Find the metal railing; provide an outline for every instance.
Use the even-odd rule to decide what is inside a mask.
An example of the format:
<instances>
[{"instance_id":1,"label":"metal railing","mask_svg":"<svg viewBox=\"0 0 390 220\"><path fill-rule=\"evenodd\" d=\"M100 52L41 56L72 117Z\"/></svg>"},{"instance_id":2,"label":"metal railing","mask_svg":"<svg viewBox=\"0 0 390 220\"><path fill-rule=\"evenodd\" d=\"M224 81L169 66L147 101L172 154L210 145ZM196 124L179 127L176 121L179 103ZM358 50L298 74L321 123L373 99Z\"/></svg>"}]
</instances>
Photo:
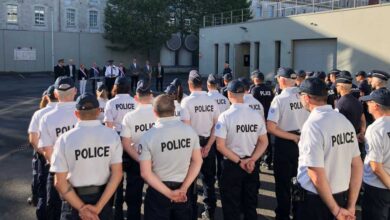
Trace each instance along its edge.
<instances>
[{"instance_id":1,"label":"metal railing","mask_svg":"<svg viewBox=\"0 0 390 220\"><path fill-rule=\"evenodd\" d=\"M294 15L327 11L332 11L341 9L354 8L371 5L384 4L390 3L390 0L259 0L258 6L250 9L241 9L209 15L203 17L203 27L217 26L227 24L243 23L249 20L267 19L271 18L284 17Z\"/></svg>"}]
</instances>

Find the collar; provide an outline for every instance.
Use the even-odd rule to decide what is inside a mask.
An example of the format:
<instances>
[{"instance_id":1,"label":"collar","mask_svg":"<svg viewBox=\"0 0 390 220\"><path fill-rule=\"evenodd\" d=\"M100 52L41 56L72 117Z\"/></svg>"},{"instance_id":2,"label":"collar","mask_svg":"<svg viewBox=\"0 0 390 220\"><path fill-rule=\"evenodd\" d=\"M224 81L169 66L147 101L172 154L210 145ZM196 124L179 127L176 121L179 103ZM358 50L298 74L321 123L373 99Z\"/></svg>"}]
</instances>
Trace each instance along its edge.
<instances>
[{"instance_id":1,"label":"collar","mask_svg":"<svg viewBox=\"0 0 390 220\"><path fill-rule=\"evenodd\" d=\"M299 88L295 87L289 87L284 89L283 89L281 93L282 94L286 93L289 94L298 93Z\"/></svg>"},{"instance_id":2,"label":"collar","mask_svg":"<svg viewBox=\"0 0 390 220\"><path fill-rule=\"evenodd\" d=\"M67 108L74 107L72 108L76 109L76 103L74 102L59 102L56 104L56 108Z\"/></svg>"},{"instance_id":3,"label":"collar","mask_svg":"<svg viewBox=\"0 0 390 220\"><path fill-rule=\"evenodd\" d=\"M47 107L54 107L59 103L57 102L49 102L47 105Z\"/></svg>"},{"instance_id":4,"label":"collar","mask_svg":"<svg viewBox=\"0 0 390 220\"><path fill-rule=\"evenodd\" d=\"M191 96L195 95L193 96L199 95L208 94L204 91L193 91L191 94Z\"/></svg>"},{"instance_id":5,"label":"collar","mask_svg":"<svg viewBox=\"0 0 390 220\"><path fill-rule=\"evenodd\" d=\"M319 106L313 109L313 112L318 112L316 113L325 112L333 111L333 109L331 105L321 105L323 106Z\"/></svg>"},{"instance_id":6,"label":"collar","mask_svg":"<svg viewBox=\"0 0 390 220\"><path fill-rule=\"evenodd\" d=\"M149 108L153 108L152 104L145 104L137 103L137 108L144 109Z\"/></svg>"},{"instance_id":7,"label":"collar","mask_svg":"<svg viewBox=\"0 0 390 220\"><path fill-rule=\"evenodd\" d=\"M244 95L244 99L246 97L253 97L253 95L248 93L245 93Z\"/></svg>"},{"instance_id":8,"label":"collar","mask_svg":"<svg viewBox=\"0 0 390 220\"><path fill-rule=\"evenodd\" d=\"M79 120L76 126L79 127L91 127L101 125L101 121L99 120L81 120L80 122Z\"/></svg>"},{"instance_id":9,"label":"collar","mask_svg":"<svg viewBox=\"0 0 390 220\"><path fill-rule=\"evenodd\" d=\"M232 106L230 107L238 109L239 108L243 108L248 107L248 105L244 103L235 103L230 105Z\"/></svg>"},{"instance_id":10,"label":"collar","mask_svg":"<svg viewBox=\"0 0 390 220\"><path fill-rule=\"evenodd\" d=\"M172 116L170 117L158 118L156 122L158 124L164 124L172 122L176 122L179 121L178 117Z\"/></svg>"},{"instance_id":11,"label":"collar","mask_svg":"<svg viewBox=\"0 0 390 220\"><path fill-rule=\"evenodd\" d=\"M118 94L114 97L123 98L131 96L128 94Z\"/></svg>"},{"instance_id":12,"label":"collar","mask_svg":"<svg viewBox=\"0 0 390 220\"><path fill-rule=\"evenodd\" d=\"M208 93L211 94L219 94L218 90L209 90Z\"/></svg>"}]
</instances>

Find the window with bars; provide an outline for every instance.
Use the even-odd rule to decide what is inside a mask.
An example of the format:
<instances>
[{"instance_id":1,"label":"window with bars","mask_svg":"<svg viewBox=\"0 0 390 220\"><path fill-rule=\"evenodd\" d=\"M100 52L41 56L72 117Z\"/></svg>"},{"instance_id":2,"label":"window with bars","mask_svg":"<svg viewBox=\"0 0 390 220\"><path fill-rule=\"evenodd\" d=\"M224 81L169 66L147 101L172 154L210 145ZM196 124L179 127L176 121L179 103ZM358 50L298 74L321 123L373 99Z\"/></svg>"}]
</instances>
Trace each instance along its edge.
<instances>
[{"instance_id":1,"label":"window with bars","mask_svg":"<svg viewBox=\"0 0 390 220\"><path fill-rule=\"evenodd\" d=\"M18 21L18 6L16 5L7 5L7 22L10 23L17 23Z\"/></svg>"},{"instance_id":2,"label":"window with bars","mask_svg":"<svg viewBox=\"0 0 390 220\"><path fill-rule=\"evenodd\" d=\"M40 26L46 25L45 24L45 8L41 6L36 6L35 8L34 6L35 21L35 25Z\"/></svg>"},{"instance_id":3,"label":"window with bars","mask_svg":"<svg viewBox=\"0 0 390 220\"><path fill-rule=\"evenodd\" d=\"M89 24L90 28L98 28L98 12L94 10L90 10L92 11L89 11Z\"/></svg>"},{"instance_id":4,"label":"window with bars","mask_svg":"<svg viewBox=\"0 0 390 220\"><path fill-rule=\"evenodd\" d=\"M67 27L75 27L76 25L76 10L74 9L66 9L66 23Z\"/></svg>"}]
</instances>

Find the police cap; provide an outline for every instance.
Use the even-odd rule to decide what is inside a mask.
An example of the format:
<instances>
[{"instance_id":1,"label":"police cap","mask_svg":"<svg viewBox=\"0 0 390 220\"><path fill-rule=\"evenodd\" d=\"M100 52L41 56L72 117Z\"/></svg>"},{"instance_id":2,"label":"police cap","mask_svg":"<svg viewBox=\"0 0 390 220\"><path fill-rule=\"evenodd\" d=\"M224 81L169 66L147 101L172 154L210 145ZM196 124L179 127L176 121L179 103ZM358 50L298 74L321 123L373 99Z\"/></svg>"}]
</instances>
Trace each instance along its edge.
<instances>
[{"instance_id":1,"label":"police cap","mask_svg":"<svg viewBox=\"0 0 390 220\"><path fill-rule=\"evenodd\" d=\"M217 84L217 77L213 74L209 74L207 81L209 84L213 84L213 85Z\"/></svg>"},{"instance_id":2,"label":"police cap","mask_svg":"<svg viewBox=\"0 0 390 220\"><path fill-rule=\"evenodd\" d=\"M57 78L54 85L56 90L65 91L69 90L70 89L75 87L73 79L67 76L62 76Z\"/></svg>"},{"instance_id":3,"label":"police cap","mask_svg":"<svg viewBox=\"0 0 390 220\"><path fill-rule=\"evenodd\" d=\"M364 96L359 99L362 101L373 101L381 105L386 106L390 106L390 91L386 88L379 88L381 89L374 90L370 95Z\"/></svg>"},{"instance_id":4,"label":"police cap","mask_svg":"<svg viewBox=\"0 0 390 220\"><path fill-rule=\"evenodd\" d=\"M177 90L176 86L171 84L172 85L170 85L166 88L164 92L169 95L173 95L177 93Z\"/></svg>"},{"instance_id":5,"label":"police cap","mask_svg":"<svg viewBox=\"0 0 390 220\"><path fill-rule=\"evenodd\" d=\"M297 71L297 76L303 78L307 77L306 76L306 72L304 70L301 70Z\"/></svg>"},{"instance_id":6,"label":"police cap","mask_svg":"<svg viewBox=\"0 0 390 220\"><path fill-rule=\"evenodd\" d=\"M297 76L295 72L290 68L280 67L282 68L279 68L277 72L277 76L286 78L295 79L296 79Z\"/></svg>"},{"instance_id":7,"label":"police cap","mask_svg":"<svg viewBox=\"0 0 390 220\"><path fill-rule=\"evenodd\" d=\"M310 95L319 96L323 97L328 95L327 87L324 81L318 78L313 77L305 80L301 83L299 88L300 92L305 93Z\"/></svg>"},{"instance_id":8,"label":"police cap","mask_svg":"<svg viewBox=\"0 0 390 220\"><path fill-rule=\"evenodd\" d=\"M146 95L151 93L150 84L144 81L145 80L140 80L140 82L139 80L137 84L136 93L137 93L141 94Z\"/></svg>"},{"instance_id":9,"label":"police cap","mask_svg":"<svg viewBox=\"0 0 390 220\"><path fill-rule=\"evenodd\" d=\"M258 70L256 70L251 73L251 77L258 78L256 79L264 80L264 74Z\"/></svg>"},{"instance_id":10,"label":"police cap","mask_svg":"<svg viewBox=\"0 0 390 220\"><path fill-rule=\"evenodd\" d=\"M390 77L388 73L380 70L373 70L371 71L372 73L372 77L376 77L382 80L387 81Z\"/></svg>"},{"instance_id":11,"label":"police cap","mask_svg":"<svg viewBox=\"0 0 390 220\"><path fill-rule=\"evenodd\" d=\"M117 77L114 84L117 85L124 86L129 84L128 79L125 77Z\"/></svg>"},{"instance_id":12,"label":"police cap","mask_svg":"<svg viewBox=\"0 0 390 220\"><path fill-rule=\"evenodd\" d=\"M357 77L358 76L363 76L365 79L367 76L367 75L365 71L358 71L355 76Z\"/></svg>"},{"instance_id":13,"label":"police cap","mask_svg":"<svg viewBox=\"0 0 390 220\"><path fill-rule=\"evenodd\" d=\"M171 85L175 85L173 86L178 87L182 85L182 83L180 79L179 78L175 78L170 84Z\"/></svg>"},{"instance_id":14,"label":"police cap","mask_svg":"<svg viewBox=\"0 0 390 220\"><path fill-rule=\"evenodd\" d=\"M46 92L46 95L51 99L55 99L55 97L54 93L55 89L54 85L50 85L45 92Z\"/></svg>"},{"instance_id":15,"label":"police cap","mask_svg":"<svg viewBox=\"0 0 390 220\"><path fill-rule=\"evenodd\" d=\"M76 101L76 109L79 110L91 110L99 107L99 103L96 97L96 96L93 95L88 93L86 93L79 96Z\"/></svg>"},{"instance_id":16,"label":"police cap","mask_svg":"<svg viewBox=\"0 0 390 220\"><path fill-rule=\"evenodd\" d=\"M338 74L339 76L340 70L336 69L332 69L329 73L329 74L333 74L337 77Z\"/></svg>"},{"instance_id":17,"label":"police cap","mask_svg":"<svg viewBox=\"0 0 390 220\"><path fill-rule=\"evenodd\" d=\"M251 86L251 82L249 81L250 80L244 77L241 77L237 80L239 81L243 84L244 88L246 91L249 90L250 86Z\"/></svg>"},{"instance_id":18,"label":"police cap","mask_svg":"<svg viewBox=\"0 0 390 220\"><path fill-rule=\"evenodd\" d=\"M336 85L337 83L352 84L352 78L349 73L348 71L341 71L337 77L336 78Z\"/></svg>"},{"instance_id":19,"label":"police cap","mask_svg":"<svg viewBox=\"0 0 390 220\"><path fill-rule=\"evenodd\" d=\"M245 87L242 81L238 80L232 80L232 81L228 83L227 88L227 90L233 93L243 93L245 92L245 88L243 87Z\"/></svg>"},{"instance_id":20,"label":"police cap","mask_svg":"<svg viewBox=\"0 0 390 220\"><path fill-rule=\"evenodd\" d=\"M231 73L226 73L223 77L224 80L226 81L230 81L234 78L233 77Z\"/></svg>"},{"instance_id":21,"label":"police cap","mask_svg":"<svg viewBox=\"0 0 390 220\"><path fill-rule=\"evenodd\" d=\"M312 77L315 77L320 79L325 80L326 76L326 73L322 71L318 71L314 72L314 73Z\"/></svg>"}]
</instances>

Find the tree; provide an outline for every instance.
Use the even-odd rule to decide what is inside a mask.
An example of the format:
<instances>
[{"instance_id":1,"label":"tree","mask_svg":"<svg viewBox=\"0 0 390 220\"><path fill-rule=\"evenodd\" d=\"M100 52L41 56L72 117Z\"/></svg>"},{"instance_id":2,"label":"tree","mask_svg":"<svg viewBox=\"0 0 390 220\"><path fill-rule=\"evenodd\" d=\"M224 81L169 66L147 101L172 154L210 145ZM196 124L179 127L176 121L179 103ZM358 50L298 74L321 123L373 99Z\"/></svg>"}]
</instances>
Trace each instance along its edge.
<instances>
[{"instance_id":1,"label":"tree","mask_svg":"<svg viewBox=\"0 0 390 220\"><path fill-rule=\"evenodd\" d=\"M105 38L111 41L116 46L112 46L113 49L120 50L134 49L137 50L146 50L150 53L150 50L161 46L165 41L169 39L171 34L176 30L169 25L169 19L168 0L108 0L105 12Z\"/></svg>"}]
</instances>

